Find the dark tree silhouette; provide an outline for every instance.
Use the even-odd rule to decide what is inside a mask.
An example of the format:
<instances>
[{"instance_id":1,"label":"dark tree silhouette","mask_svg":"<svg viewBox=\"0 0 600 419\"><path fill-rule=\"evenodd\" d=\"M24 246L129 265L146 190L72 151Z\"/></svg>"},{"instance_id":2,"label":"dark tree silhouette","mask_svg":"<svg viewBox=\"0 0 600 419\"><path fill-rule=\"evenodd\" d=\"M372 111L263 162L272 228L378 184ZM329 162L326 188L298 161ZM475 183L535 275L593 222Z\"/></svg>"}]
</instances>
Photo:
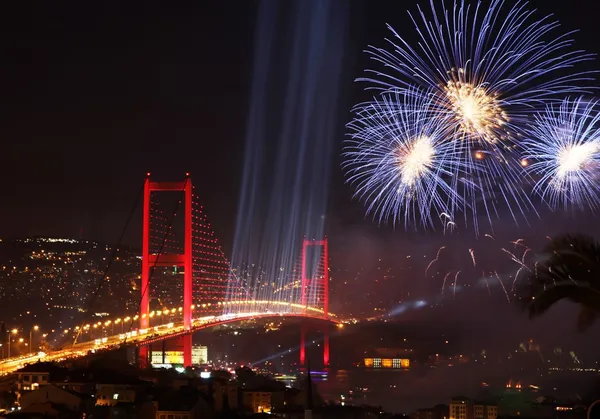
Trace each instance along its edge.
<instances>
[{"instance_id":1,"label":"dark tree silhouette","mask_svg":"<svg viewBox=\"0 0 600 419\"><path fill-rule=\"evenodd\" d=\"M580 312L578 320L578 331L584 331L589 328L600 314L600 244L594 238L583 235L563 235L551 241L545 248L546 259L538 262L532 266L528 284L520 290L520 300L532 318L543 315L548 309L561 300L567 300L580 305Z\"/></svg>"},{"instance_id":2,"label":"dark tree silhouette","mask_svg":"<svg viewBox=\"0 0 600 419\"><path fill-rule=\"evenodd\" d=\"M236 376L238 381L243 385L245 386L252 382L252 381L256 379L257 375L251 368L244 366L243 367L239 367L235 369Z\"/></svg>"}]
</instances>

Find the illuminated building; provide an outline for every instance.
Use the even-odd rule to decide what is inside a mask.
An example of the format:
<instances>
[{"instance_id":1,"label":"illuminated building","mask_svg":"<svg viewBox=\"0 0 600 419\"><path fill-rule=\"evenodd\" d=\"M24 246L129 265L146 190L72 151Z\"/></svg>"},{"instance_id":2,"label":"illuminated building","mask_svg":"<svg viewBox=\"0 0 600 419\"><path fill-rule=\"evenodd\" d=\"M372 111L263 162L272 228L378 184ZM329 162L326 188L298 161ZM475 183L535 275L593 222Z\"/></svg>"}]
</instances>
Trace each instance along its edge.
<instances>
[{"instance_id":1,"label":"illuminated building","mask_svg":"<svg viewBox=\"0 0 600 419\"><path fill-rule=\"evenodd\" d=\"M85 396L51 385L47 385L42 389L38 389L34 391L28 391L21 396L19 403L22 409L35 409L46 404L57 405L66 407L71 410L76 411L80 410L86 398Z\"/></svg>"},{"instance_id":2,"label":"illuminated building","mask_svg":"<svg viewBox=\"0 0 600 419\"><path fill-rule=\"evenodd\" d=\"M20 392L25 391L29 391L38 389L40 385L45 385L49 383L49 372L18 372L17 375L17 390Z\"/></svg>"},{"instance_id":3,"label":"illuminated building","mask_svg":"<svg viewBox=\"0 0 600 419\"><path fill-rule=\"evenodd\" d=\"M168 364L183 364L183 351L179 350L172 350L170 351L152 351L151 356L151 362L153 365ZM202 365L208 363L207 346L192 346L192 364L197 365Z\"/></svg>"},{"instance_id":4,"label":"illuminated building","mask_svg":"<svg viewBox=\"0 0 600 419\"><path fill-rule=\"evenodd\" d=\"M113 406L119 403L125 402L126 403L133 403L135 400L137 392L137 386L125 384L96 384L96 406Z\"/></svg>"},{"instance_id":5,"label":"illuminated building","mask_svg":"<svg viewBox=\"0 0 600 419\"><path fill-rule=\"evenodd\" d=\"M283 399L284 397L283 392L279 391L274 392L272 391L243 391L243 405L248 409L255 413L270 413L273 408L280 408L284 405Z\"/></svg>"},{"instance_id":6,"label":"illuminated building","mask_svg":"<svg viewBox=\"0 0 600 419\"><path fill-rule=\"evenodd\" d=\"M410 360L406 358L364 358L364 368L385 369L402 369L406 370L410 368Z\"/></svg>"},{"instance_id":7,"label":"illuminated building","mask_svg":"<svg viewBox=\"0 0 600 419\"><path fill-rule=\"evenodd\" d=\"M454 398L449 405L449 419L496 419L498 415L498 406L481 402L477 402L470 399L462 398Z\"/></svg>"}]
</instances>

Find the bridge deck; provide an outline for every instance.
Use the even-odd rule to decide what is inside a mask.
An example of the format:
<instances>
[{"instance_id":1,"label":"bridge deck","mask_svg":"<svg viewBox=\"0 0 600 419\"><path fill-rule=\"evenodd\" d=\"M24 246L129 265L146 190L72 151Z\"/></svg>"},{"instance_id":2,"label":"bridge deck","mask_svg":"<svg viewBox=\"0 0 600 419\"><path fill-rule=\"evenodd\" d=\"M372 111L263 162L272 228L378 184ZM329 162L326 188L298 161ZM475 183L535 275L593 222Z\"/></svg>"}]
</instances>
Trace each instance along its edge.
<instances>
[{"instance_id":1,"label":"bridge deck","mask_svg":"<svg viewBox=\"0 0 600 419\"><path fill-rule=\"evenodd\" d=\"M204 329L241 321L276 317L281 318L304 318L327 321L333 323L341 323L337 319L313 313L240 313L238 314L226 314L218 316L210 316L194 319L190 330L185 330L182 322L166 324L105 337L75 344L68 348L57 350L52 352L20 357L6 358L0 362L0 375L8 374L22 368L25 364L40 361L44 362L61 361L86 356L91 350L104 350L123 345L129 345L142 346L188 334Z\"/></svg>"}]
</instances>

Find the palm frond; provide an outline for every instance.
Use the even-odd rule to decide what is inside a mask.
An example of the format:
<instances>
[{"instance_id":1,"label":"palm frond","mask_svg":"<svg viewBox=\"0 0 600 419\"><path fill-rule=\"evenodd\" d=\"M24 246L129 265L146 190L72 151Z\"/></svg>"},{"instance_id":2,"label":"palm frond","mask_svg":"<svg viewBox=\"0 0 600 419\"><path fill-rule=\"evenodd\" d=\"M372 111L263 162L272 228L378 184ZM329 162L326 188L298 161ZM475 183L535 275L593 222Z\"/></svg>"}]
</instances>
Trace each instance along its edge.
<instances>
[{"instance_id":1,"label":"palm frond","mask_svg":"<svg viewBox=\"0 0 600 419\"><path fill-rule=\"evenodd\" d=\"M546 312L559 301L567 300L580 305L579 330L585 330L591 326L600 313L600 244L591 237L583 235L564 235L551 241L545 248L546 259L538 263L532 269L528 284L521 288L519 301L528 312L531 318L540 316Z\"/></svg>"}]
</instances>

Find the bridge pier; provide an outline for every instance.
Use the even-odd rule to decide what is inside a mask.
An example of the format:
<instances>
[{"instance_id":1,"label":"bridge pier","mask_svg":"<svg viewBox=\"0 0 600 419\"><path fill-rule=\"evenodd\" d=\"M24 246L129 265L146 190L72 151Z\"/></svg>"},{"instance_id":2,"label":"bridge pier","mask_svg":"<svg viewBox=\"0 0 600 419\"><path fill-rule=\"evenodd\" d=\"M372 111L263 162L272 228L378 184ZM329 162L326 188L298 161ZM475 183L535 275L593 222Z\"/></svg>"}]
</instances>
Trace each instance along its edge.
<instances>
[{"instance_id":1,"label":"bridge pier","mask_svg":"<svg viewBox=\"0 0 600 419\"><path fill-rule=\"evenodd\" d=\"M300 363L301 367L304 367L306 363L306 337L307 327L305 323L301 323L300 348ZM324 330L323 345L323 367L329 367L330 363L330 353L329 330L327 325Z\"/></svg>"},{"instance_id":2,"label":"bridge pier","mask_svg":"<svg viewBox=\"0 0 600 419\"><path fill-rule=\"evenodd\" d=\"M188 334L187 334L182 337L183 349L183 364L184 368L191 367L192 365L192 334L190 333Z\"/></svg>"},{"instance_id":3,"label":"bridge pier","mask_svg":"<svg viewBox=\"0 0 600 419\"><path fill-rule=\"evenodd\" d=\"M324 340L323 359L324 367L329 367L330 362L329 347L329 330L327 326L326 327L324 333Z\"/></svg>"},{"instance_id":4,"label":"bridge pier","mask_svg":"<svg viewBox=\"0 0 600 419\"><path fill-rule=\"evenodd\" d=\"M149 359L150 351L150 347L149 345L145 345L137 348L136 349L136 353L137 357L136 362L139 368L144 369L148 368L150 364Z\"/></svg>"},{"instance_id":5,"label":"bridge pier","mask_svg":"<svg viewBox=\"0 0 600 419\"><path fill-rule=\"evenodd\" d=\"M303 240L301 263L301 305L308 308L311 299L318 304L321 301L323 308L323 319L328 319L329 297L329 264L328 241L327 236L322 240ZM312 263L309 258L307 251L310 246L318 247L322 247L322 253L320 261L322 264L322 271L315 276L315 272L309 272L308 262ZM324 367L328 367L330 363L330 358L329 351L330 347L329 342L329 331L327 327L324 329L323 348L323 363ZM306 324L302 323L301 327L300 358L300 365L303 367L306 361L306 351L305 347L306 335Z\"/></svg>"},{"instance_id":6,"label":"bridge pier","mask_svg":"<svg viewBox=\"0 0 600 419\"><path fill-rule=\"evenodd\" d=\"M304 322L301 326L300 349L300 365L303 366L305 365L305 357L306 359L305 348L306 328Z\"/></svg>"}]
</instances>

